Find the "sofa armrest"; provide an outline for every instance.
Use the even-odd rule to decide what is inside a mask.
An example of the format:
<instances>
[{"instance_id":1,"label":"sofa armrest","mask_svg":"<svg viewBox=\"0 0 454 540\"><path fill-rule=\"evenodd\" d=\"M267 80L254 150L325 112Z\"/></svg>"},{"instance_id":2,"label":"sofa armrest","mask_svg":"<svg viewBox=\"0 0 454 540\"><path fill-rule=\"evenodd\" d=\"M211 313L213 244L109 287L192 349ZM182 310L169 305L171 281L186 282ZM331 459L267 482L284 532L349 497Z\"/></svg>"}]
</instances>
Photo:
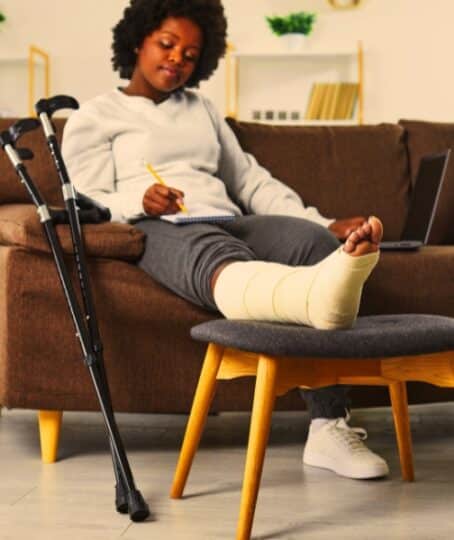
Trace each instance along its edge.
<instances>
[{"instance_id":1,"label":"sofa armrest","mask_svg":"<svg viewBox=\"0 0 454 540\"><path fill-rule=\"evenodd\" d=\"M85 242L85 248L87 256L126 260L133 261L139 259L144 249L144 233L132 225L113 222L106 222L98 224L82 224L82 230ZM30 204L11 204L0 206L0 244L17 246L36 251L51 253L43 228L34 205ZM57 234L65 254L74 254L69 225L56 225Z\"/></svg>"}]
</instances>

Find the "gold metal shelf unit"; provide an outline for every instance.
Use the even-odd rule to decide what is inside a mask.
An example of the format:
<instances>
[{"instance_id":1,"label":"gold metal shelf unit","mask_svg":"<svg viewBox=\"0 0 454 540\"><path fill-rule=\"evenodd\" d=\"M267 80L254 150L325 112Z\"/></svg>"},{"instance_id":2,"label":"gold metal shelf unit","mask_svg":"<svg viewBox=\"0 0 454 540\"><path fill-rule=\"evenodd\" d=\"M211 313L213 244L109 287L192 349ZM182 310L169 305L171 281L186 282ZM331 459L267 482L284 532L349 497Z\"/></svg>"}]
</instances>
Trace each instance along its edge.
<instances>
[{"instance_id":1,"label":"gold metal shelf unit","mask_svg":"<svg viewBox=\"0 0 454 540\"><path fill-rule=\"evenodd\" d=\"M328 51L292 53L249 53L237 53L235 47L229 42L226 55L226 75L225 79L226 87L225 93L226 101L225 112L227 116L238 119L239 109L240 80L239 79L239 62L242 57L247 57L268 58L281 56L287 58L310 57L317 58L317 57L347 54L356 56L357 66L358 99L357 118L358 124L363 124L364 118L364 55L362 42L358 40L356 51L345 52L339 51Z\"/></svg>"},{"instance_id":2,"label":"gold metal shelf unit","mask_svg":"<svg viewBox=\"0 0 454 540\"><path fill-rule=\"evenodd\" d=\"M50 95L50 61L48 53L34 45L30 45L28 59L28 100L29 116L35 116L34 105L37 99L36 96L36 78L37 58L39 57L43 61L44 69L44 89L42 97L48 98Z\"/></svg>"}]
</instances>

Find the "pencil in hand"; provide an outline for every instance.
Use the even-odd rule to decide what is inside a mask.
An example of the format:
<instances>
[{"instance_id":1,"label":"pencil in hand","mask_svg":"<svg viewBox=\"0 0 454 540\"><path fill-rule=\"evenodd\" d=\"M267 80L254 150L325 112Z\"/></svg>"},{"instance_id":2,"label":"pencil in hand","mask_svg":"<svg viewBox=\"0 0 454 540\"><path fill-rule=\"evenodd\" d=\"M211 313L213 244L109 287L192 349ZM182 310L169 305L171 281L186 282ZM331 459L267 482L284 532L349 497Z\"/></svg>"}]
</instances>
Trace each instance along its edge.
<instances>
[{"instance_id":1,"label":"pencil in hand","mask_svg":"<svg viewBox=\"0 0 454 540\"><path fill-rule=\"evenodd\" d=\"M161 185L166 186L168 186L167 185L160 175L155 170L149 163L144 160L144 164L149 173L154 177L156 181L158 181ZM185 205L176 201L178 206L183 213L189 214L188 210L185 206Z\"/></svg>"}]
</instances>

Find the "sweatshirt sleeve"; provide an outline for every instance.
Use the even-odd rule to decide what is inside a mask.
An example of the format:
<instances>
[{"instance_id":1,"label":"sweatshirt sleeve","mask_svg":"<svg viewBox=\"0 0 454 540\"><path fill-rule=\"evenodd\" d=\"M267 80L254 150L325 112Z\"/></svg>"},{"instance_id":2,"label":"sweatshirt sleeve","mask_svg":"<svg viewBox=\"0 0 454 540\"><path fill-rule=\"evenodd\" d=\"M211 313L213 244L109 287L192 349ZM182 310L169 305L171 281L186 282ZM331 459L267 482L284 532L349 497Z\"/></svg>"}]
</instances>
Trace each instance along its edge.
<instances>
[{"instance_id":1,"label":"sweatshirt sleeve","mask_svg":"<svg viewBox=\"0 0 454 540\"><path fill-rule=\"evenodd\" d=\"M139 193L135 190L117 192L116 187L115 167L112 150L112 136L107 129L103 127L103 121L95 113L82 108L71 115L66 123L63 136L62 152L70 178L76 190L94 199L110 209L112 216L112 221L126 222L145 215L142 203L143 193Z\"/></svg>"},{"instance_id":2,"label":"sweatshirt sleeve","mask_svg":"<svg viewBox=\"0 0 454 540\"><path fill-rule=\"evenodd\" d=\"M243 151L233 132L208 99L203 99L216 128L221 149L218 170L218 175L225 183L230 196L240 203L247 213L259 215L272 214L284 215L303 218L327 227L336 220L323 217L315 207L305 207L302 200L297 193L282 182L272 177L266 169L258 164L254 156Z\"/></svg>"}]
</instances>

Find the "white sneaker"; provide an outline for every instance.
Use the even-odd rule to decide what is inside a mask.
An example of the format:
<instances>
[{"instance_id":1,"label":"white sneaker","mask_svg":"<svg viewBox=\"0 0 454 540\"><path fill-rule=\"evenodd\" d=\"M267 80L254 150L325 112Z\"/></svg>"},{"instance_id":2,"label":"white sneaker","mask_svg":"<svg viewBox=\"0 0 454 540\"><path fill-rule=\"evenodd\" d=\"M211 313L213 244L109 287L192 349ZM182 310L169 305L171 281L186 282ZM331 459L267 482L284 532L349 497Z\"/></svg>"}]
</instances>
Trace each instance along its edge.
<instances>
[{"instance_id":1,"label":"white sneaker","mask_svg":"<svg viewBox=\"0 0 454 540\"><path fill-rule=\"evenodd\" d=\"M349 417L330 420L316 430L310 429L303 455L303 464L328 469L334 471L339 475L355 479L366 479L386 476L390 472L385 460L367 448L363 442L367 437L367 432L362 428L352 428L347 424Z\"/></svg>"}]
</instances>

